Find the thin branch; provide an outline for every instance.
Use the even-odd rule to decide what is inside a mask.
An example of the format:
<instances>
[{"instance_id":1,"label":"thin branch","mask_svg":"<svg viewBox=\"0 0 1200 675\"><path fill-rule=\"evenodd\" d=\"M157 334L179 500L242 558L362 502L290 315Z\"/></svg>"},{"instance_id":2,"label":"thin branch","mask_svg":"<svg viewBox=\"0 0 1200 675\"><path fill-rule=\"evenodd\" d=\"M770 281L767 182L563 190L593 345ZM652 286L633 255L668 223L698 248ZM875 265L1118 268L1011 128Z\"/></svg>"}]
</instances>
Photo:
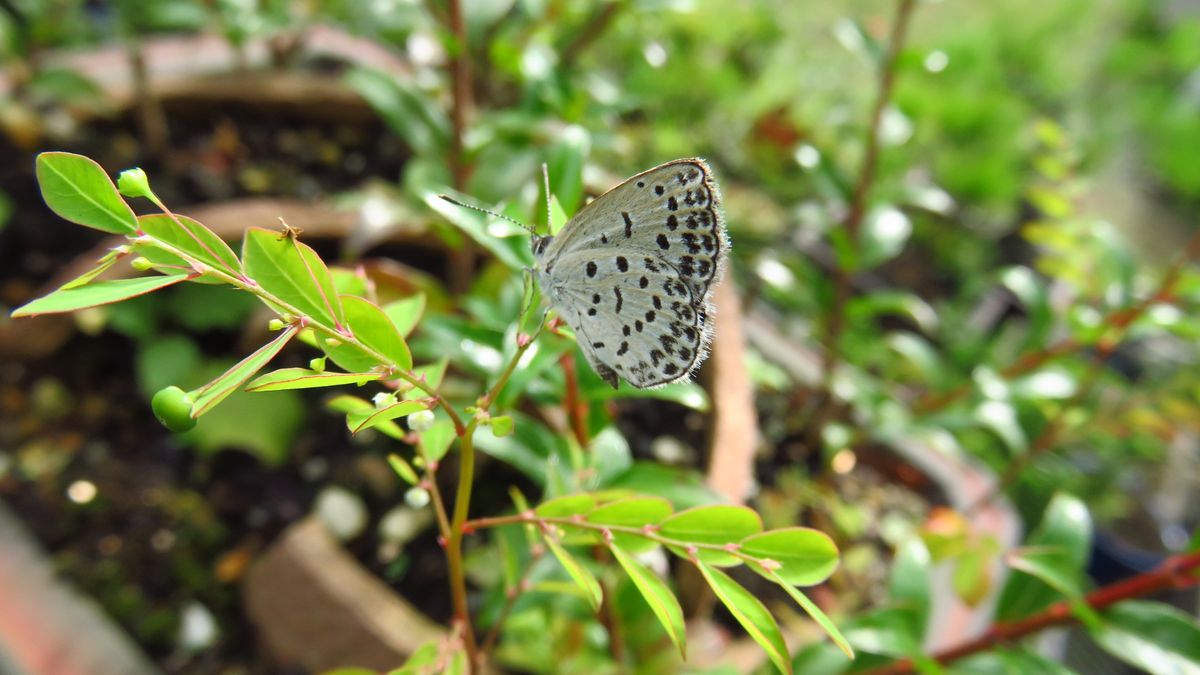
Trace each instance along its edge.
<instances>
[{"instance_id":1,"label":"thin branch","mask_svg":"<svg viewBox=\"0 0 1200 675\"><path fill-rule=\"evenodd\" d=\"M539 543L530 550L530 557L518 578L516 584L506 590L506 601L481 646L481 653L490 654L497 642L502 628L517 601L528 588L528 578L537 562L544 554L544 547Z\"/></svg>"},{"instance_id":2,"label":"thin branch","mask_svg":"<svg viewBox=\"0 0 1200 675\"><path fill-rule=\"evenodd\" d=\"M1103 587L1085 596L1084 602L1094 610L1101 611L1121 601L1147 596L1166 590L1192 587L1200 584L1200 578L1192 573L1200 567L1200 551L1169 558L1155 570ZM1015 622L994 624L983 636L934 654L930 657L942 665L1013 642L1051 627L1077 622L1069 600L1054 604L1037 614ZM901 675L917 671L911 659L903 659L869 671L862 675Z\"/></svg>"},{"instance_id":3,"label":"thin branch","mask_svg":"<svg viewBox=\"0 0 1200 675\"><path fill-rule=\"evenodd\" d=\"M564 404L572 433L580 447L585 448L589 445L586 416L587 412L586 403L581 399L576 372L573 352L568 351L560 357L559 363L564 375L565 383L565 397Z\"/></svg>"},{"instance_id":4,"label":"thin branch","mask_svg":"<svg viewBox=\"0 0 1200 675\"><path fill-rule=\"evenodd\" d=\"M448 0L448 23L454 42L449 63L452 95L451 108L451 144L449 161L452 179L455 189L461 191L465 190L470 174L470 168L466 155L464 142L467 126L467 120L473 107L473 89L470 53L462 8L460 0ZM449 279L454 292L462 292L467 289L475 263L475 248L468 239L450 257Z\"/></svg>"},{"instance_id":5,"label":"thin branch","mask_svg":"<svg viewBox=\"0 0 1200 675\"><path fill-rule=\"evenodd\" d=\"M848 244L853 256L857 256L861 247L861 227L867 211L868 197L875 180L880 150L880 130L884 113L890 100L900 52L903 47L916 0L899 0L886 53L880 66L878 90L866 132L863 162L851 196L848 212L843 224ZM819 439L828 418L837 407L831 388L841 356L840 342L845 328L846 308L852 293L851 271L839 265L835 271L834 296L826 322L825 345L821 391L821 402L811 424L812 438Z\"/></svg>"},{"instance_id":6,"label":"thin branch","mask_svg":"<svg viewBox=\"0 0 1200 675\"><path fill-rule=\"evenodd\" d=\"M560 50L560 67L564 70L569 69L584 50L602 36L605 31L611 24L620 9L624 7L624 2L617 0L613 0L597 10L577 32L568 44Z\"/></svg>"}]
</instances>

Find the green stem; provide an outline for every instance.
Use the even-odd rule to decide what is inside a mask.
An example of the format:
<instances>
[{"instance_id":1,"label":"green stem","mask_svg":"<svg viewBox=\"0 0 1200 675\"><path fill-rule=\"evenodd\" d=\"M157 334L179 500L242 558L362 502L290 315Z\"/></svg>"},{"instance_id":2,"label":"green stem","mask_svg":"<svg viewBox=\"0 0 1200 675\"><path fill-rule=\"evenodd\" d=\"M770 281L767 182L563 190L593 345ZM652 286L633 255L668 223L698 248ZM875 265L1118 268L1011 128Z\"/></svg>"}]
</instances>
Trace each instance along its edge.
<instances>
[{"instance_id":1,"label":"green stem","mask_svg":"<svg viewBox=\"0 0 1200 675\"><path fill-rule=\"evenodd\" d=\"M479 665L479 654L470 617L465 574L462 555L463 526L468 514L473 484L475 457L473 442L473 435L478 423L474 418L466 427L464 434L460 438L460 464L458 486L455 497L454 512L446 547L446 552L452 599L456 621L460 622L464 644L472 673L477 672Z\"/></svg>"},{"instance_id":2,"label":"green stem","mask_svg":"<svg viewBox=\"0 0 1200 675\"><path fill-rule=\"evenodd\" d=\"M565 517L539 517L530 512L518 514L474 519L463 523L467 531L473 531L490 527L518 524L554 525L603 532L621 533L642 537L660 544L685 549L705 550L725 553L738 558L745 562L770 567L768 559L760 558L744 553L729 545L692 542L674 539L660 535L651 528L602 524Z\"/></svg>"}]
</instances>

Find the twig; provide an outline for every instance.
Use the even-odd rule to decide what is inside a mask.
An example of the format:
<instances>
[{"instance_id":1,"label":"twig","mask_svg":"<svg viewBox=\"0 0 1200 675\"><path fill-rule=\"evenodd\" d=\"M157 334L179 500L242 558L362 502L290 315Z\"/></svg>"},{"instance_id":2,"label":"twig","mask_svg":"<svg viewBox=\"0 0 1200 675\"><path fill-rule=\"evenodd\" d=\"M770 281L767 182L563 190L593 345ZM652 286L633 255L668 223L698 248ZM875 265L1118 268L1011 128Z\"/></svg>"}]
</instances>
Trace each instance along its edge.
<instances>
[{"instance_id":1,"label":"twig","mask_svg":"<svg viewBox=\"0 0 1200 675\"><path fill-rule=\"evenodd\" d=\"M867 210L868 195L875 180L880 148L880 129L884 112L890 100L900 51L903 46L916 0L899 0L886 54L881 64L877 95L866 132L865 151L862 165L851 196L848 212L843 224L852 255L857 256L860 250L861 226ZM820 403L812 418L810 438L819 440L827 419L837 407L831 388L841 356L840 341L845 328L846 308L852 292L851 271L839 265L835 271L833 301L827 318Z\"/></svg>"},{"instance_id":2,"label":"twig","mask_svg":"<svg viewBox=\"0 0 1200 675\"><path fill-rule=\"evenodd\" d=\"M520 596L527 590L528 578L537 562L544 553L544 548L538 543L530 552L530 557L518 578L516 584L506 590L506 601L483 642L480 649L483 654L490 654L499 638L500 631Z\"/></svg>"},{"instance_id":3,"label":"twig","mask_svg":"<svg viewBox=\"0 0 1200 675\"><path fill-rule=\"evenodd\" d=\"M470 175L470 167L466 156L464 142L468 116L473 105L473 90L470 57L462 7L459 0L448 0L448 20L454 43L449 64L452 90L451 115L452 130L449 162L454 189L461 191L465 189ZM475 250L471 241L465 240L460 248L454 250L450 257L449 281L454 292L462 292L467 289L475 264Z\"/></svg>"},{"instance_id":4,"label":"twig","mask_svg":"<svg viewBox=\"0 0 1200 675\"><path fill-rule=\"evenodd\" d=\"M586 405L580 396L578 381L575 369L575 360L572 352L568 351L561 356L559 360L565 379L565 399L564 404L572 433L580 447L587 448L589 441L586 422Z\"/></svg>"},{"instance_id":5,"label":"twig","mask_svg":"<svg viewBox=\"0 0 1200 675\"><path fill-rule=\"evenodd\" d=\"M1101 588L1085 596L1084 602L1094 610L1102 610L1122 601L1150 595L1165 590L1191 587L1200 584L1200 577L1191 573L1200 568L1200 551L1169 558L1155 570ZM1077 620L1069 600L1054 604L1037 614L1015 622L994 624L983 636L931 655L932 659L944 665L973 654L988 650L1020 639L1054 626L1072 623ZM903 659L868 671L862 675L899 675L916 672L912 659Z\"/></svg>"},{"instance_id":6,"label":"twig","mask_svg":"<svg viewBox=\"0 0 1200 675\"><path fill-rule=\"evenodd\" d=\"M590 18L575 34L569 43L560 50L560 68L565 70L570 68L581 53L591 44L601 37L625 3L620 0L613 0L596 11Z\"/></svg>"},{"instance_id":7,"label":"twig","mask_svg":"<svg viewBox=\"0 0 1200 675\"><path fill-rule=\"evenodd\" d=\"M478 410L459 436L460 461L458 481L449 535L446 541L446 555L455 619L461 626L463 641L472 675L479 672L482 667L481 653L477 645L471 621L467 596L466 579L462 553L463 535L474 528L466 527L474 481L475 454L473 436L481 421L486 420L489 409L511 377L521 359L543 330L544 323L530 337L518 337L518 346L506 367L492 387L478 402Z\"/></svg>"},{"instance_id":8,"label":"twig","mask_svg":"<svg viewBox=\"0 0 1200 675\"><path fill-rule=\"evenodd\" d=\"M1155 291L1132 306L1111 312L1104 321L1113 330L1094 346L1095 351L1088 371L1074 394L1045 425L1028 450L1010 462L992 490L967 510L968 516L990 503L1011 486L1034 460L1054 448L1064 427L1066 415L1088 397L1094 388L1110 356L1124 340L1131 325L1155 304L1172 301L1175 294L1175 288L1188 262L1200 256L1200 232L1191 238L1183 253L1171 264ZM1044 362L1044 357L1028 360L1022 359L1014 365ZM1052 347L1043 352L1049 354L1055 353Z\"/></svg>"}]
</instances>

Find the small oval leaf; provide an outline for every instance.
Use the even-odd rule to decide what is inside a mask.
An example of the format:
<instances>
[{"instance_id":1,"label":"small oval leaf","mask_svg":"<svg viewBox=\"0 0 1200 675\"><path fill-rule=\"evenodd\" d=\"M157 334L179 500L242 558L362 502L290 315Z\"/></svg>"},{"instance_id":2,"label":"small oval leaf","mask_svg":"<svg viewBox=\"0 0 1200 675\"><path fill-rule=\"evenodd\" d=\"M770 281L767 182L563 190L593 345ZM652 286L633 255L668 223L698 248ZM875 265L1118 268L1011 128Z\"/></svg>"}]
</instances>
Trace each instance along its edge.
<instances>
[{"instance_id":1,"label":"small oval leaf","mask_svg":"<svg viewBox=\"0 0 1200 675\"><path fill-rule=\"evenodd\" d=\"M303 368L286 368L267 373L247 384L246 391L259 392L326 387L350 384L360 385L370 381L378 380L382 376L378 373L350 373L320 372Z\"/></svg>"},{"instance_id":2,"label":"small oval leaf","mask_svg":"<svg viewBox=\"0 0 1200 675\"><path fill-rule=\"evenodd\" d=\"M149 293L189 279L189 273L164 276L155 276L94 282L79 286L57 290L48 295L33 301L13 311L11 315L14 318L75 311L81 309L118 302Z\"/></svg>"},{"instance_id":3,"label":"small oval leaf","mask_svg":"<svg viewBox=\"0 0 1200 675\"><path fill-rule=\"evenodd\" d=\"M85 156L64 152L44 152L37 156L35 170L43 198L49 207L62 218L87 227L115 234L129 234L137 231L137 220L132 210L119 194L115 185L100 165Z\"/></svg>"},{"instance_id":4,"label":"small oval leaf","mask_svg":"<svg viewBox=\"0 0 1200 675\"><path fill-rule=\"evenodd\" d=\"M609 549L648 604L679 651L682 658L686 659L686 633L682 609L678 600L663 581L652 571L614 543L610 543Z\"/></svg>"},{"instance_id":5,"label":"small oval leaf","mask_svg":"<svg viewBox=\"0 0 1200 675\"><path fill-rule=\"evenodd\" d=\"M586 521L600 525L635 528L639 529L651 525L656 525L670 516L673 511L671 504L663 498L639 496L619 500L601 506L587 514ZM655 549L659 544L654 540L631 533L613 532L613 539L616 545L636 554Z\"/></svg>"},{"instance_id":6,"label":"small oval leaf","mask_svg":"<svg viewBox=\"0 0 1200 675\"><path fill-rule=\"evenodd\" d=\"M762 559L769 559L780 565L774 574L792 585L811 586L825 581L837 567L839 560L839 552L833 541L828 535L813 529L801 527L792 527L765 532L748 537L741 542L741 552ZM765 576L769 576L759 565L750 564L751 568Z\"/></svg>"},{"instance_id":7,"label":"small oval leaf","mask_svg":"<svg viewBox=\"0 0 1200 675\"><path fill-rule=\"evenodd\" d=\"M426 400L409 400L399 402L380 408L374 408L370 410L353 410L347 413L347 425L351 432L356 434L366 429L371 428L383 422L388 422L411 414L418 411L429 409L430 405Z\"/></svg>"},{"instance_id":8,"label":"small oval leaf","mask_svg":"<svg viewBox=\"0 0 1200 675\"><path fill-rule=\"evenodd\" d=\"M698 568L716 595L747 632L766 652L770 660L782 671L790 675L792 671L790 658L781 632L774 618L759 600L719 569L703 563L697 563Z\"/></svg>"},{"instance_id":9,"label":"small oval leaf","mask_svg":"<svg viewBox=\"0 0 1200 675\"><path fill-rule=\"evenodd\" d=\"M681 542L680 546L668 547L676 554L686 558L692 557L684 544L700 544L730 547L735 550L745 538L762 531L762 521L757 513L747 507L728 505L712 505L693 508L676 514L661 523L659 534L664 537ZM704 548L695 550L695 557L700 561L711 565L730 566L741 564L742 559L730 553Z\"/></svg>"},{"instance_id":10,"label":"small oval leaf","mask_svg":"<svg viewBox=\"0 0 1200 675\"><path fill-rule=\"evenodd\" d=\"M602 601L602 591L599 583L593 574L572 557L553 535L546 535L543 539L570 576L583 591L586 598L593 610L598 610Z\"/></svg>"}]
</instances>

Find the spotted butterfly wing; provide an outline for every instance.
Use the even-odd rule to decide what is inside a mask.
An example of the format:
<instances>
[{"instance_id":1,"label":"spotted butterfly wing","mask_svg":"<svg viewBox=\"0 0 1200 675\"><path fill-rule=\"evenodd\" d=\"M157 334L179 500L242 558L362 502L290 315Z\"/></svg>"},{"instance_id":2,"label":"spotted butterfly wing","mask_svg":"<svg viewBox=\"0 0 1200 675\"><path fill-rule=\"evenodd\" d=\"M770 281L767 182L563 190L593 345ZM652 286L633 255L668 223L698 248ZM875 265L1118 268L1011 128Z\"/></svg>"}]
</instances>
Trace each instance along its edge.
<instances>
[{"instance_id":1,"label":"spotted butterfly wing","mask_svg":"<svg viewBox=\"0 0 1200 675\"><path fill-rule=\"evenodd\" d=\"M638 388L656 387L689 376L705 358L712 333L710 287L721 271L727 246L717 187L706 163L698 159L680 159L636 175L589 203L566 224L559 238L537 237L533 243L540 283L552 305L576 333L585 356L599 375L614 388L622 377Z\"/></svg>"}]
</instances>

